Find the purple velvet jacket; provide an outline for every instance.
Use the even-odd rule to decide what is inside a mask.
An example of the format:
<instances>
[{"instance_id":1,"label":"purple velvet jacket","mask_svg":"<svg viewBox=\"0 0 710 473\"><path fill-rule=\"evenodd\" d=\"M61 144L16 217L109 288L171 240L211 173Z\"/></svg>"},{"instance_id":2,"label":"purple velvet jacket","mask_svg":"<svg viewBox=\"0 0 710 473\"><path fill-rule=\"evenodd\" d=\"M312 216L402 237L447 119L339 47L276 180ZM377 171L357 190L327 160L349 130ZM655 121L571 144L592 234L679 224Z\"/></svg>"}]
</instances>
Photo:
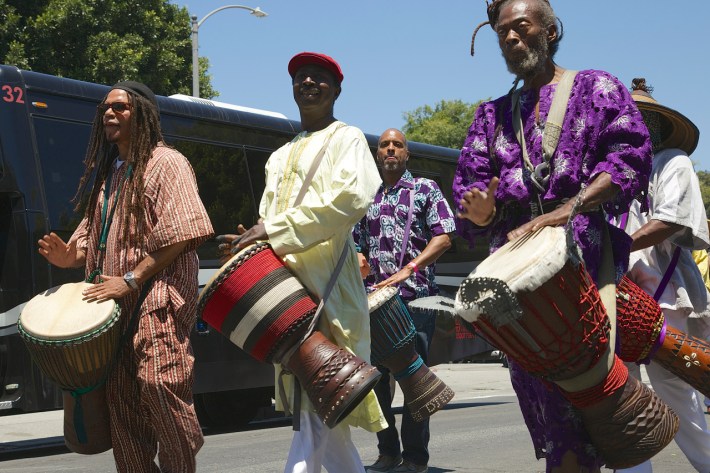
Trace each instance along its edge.
<instances>
[{"instance_id":1,"label":"purple velvet jacket","mask_svg":"<svg viewBox=\"0 0 710 473\"><path fill-rule=\"evenodd\" d=\"M577 73L569 100L558 146L549 164L551 172L548 189L541 197L543 203L572 198L599 174L606 171L620 190L614 201L604 204L603 209L608 215L618 215L627 211L634 198L639 198L644 204L652 160L652 148L648 132L629 92L616 78L603 71L585 70ZM508 232L531 220L532 216L530 204L536 200L529 172L523 164L521 149L513 132L511 103L508 95L483 104L478 108L461 152L453 185L454 200L457 208L464 193L474 187L484 190L495 175L501 181L495 194L497 210L496 219L484 229L462 219L457 222L457 232L472 244L477 237L489 236L491 253L507 242ZM603 464L588 440L577 413L553 386L529 375L515 363L511 363L511 378L533 441L538 458L547 457L548 471L559 464L565 451L574 450L581 464L591 467ZM602 211L577 215L573 221L573 232L588 271L595 280L601 258L603 225L609 229L618 281L627 270L631 239L622 231L607 222ZM533 91L524 91L521 96L521 114L527 149L532 165L542 163L542 134L557 84L542 86L540 91L539 124L535 116Z\"/></svg>"}]
</instances>

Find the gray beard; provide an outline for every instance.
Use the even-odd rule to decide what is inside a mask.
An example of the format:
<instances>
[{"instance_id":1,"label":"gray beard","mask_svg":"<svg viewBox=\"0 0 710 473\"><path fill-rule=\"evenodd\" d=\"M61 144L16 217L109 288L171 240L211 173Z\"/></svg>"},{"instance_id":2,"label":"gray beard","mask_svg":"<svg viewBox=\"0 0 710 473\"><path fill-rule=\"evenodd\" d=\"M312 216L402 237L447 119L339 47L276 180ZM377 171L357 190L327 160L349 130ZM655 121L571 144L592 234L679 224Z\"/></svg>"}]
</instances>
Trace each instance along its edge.
<instances>
[{"instance_id":1,"label":"gray beard","mask_svg":"<svg viewBox=\"0 0 710 473\"><path fill-rule=\"evenodd\" d=\"M390 172L395 171L398 169L398 163L386 163L382 165L383 170L390 171Z\"/></svg>"},{"instance_id":2,"label":"gray beard","mask_svg":"<svg viewBox=\"0 0 710 473\"><path fill-rule=\"evenodd\" d=\"M543 71L549 54L549 44L543 36L543 40L536 44L532 44L526 53L522 60L517 60L509 59L503 52L503 56L509 71L517 77L525 80L533 77Z\"/></svg>"}]
</instances>

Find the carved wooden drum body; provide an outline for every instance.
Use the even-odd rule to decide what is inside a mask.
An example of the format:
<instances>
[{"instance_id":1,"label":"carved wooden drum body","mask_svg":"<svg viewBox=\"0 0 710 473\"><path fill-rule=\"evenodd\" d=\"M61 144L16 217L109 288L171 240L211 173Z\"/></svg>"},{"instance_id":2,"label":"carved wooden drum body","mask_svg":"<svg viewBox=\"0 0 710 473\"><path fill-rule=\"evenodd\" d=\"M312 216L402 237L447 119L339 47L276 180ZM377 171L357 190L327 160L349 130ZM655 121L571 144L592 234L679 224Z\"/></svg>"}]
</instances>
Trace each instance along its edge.
<instances>
[{"instance_id":1,"label":"carved wooden drum body","mask_svg":"<svg viewBox=\"0 0 710 473\"><path fill-rule=\"evenodd\" d=\"M403 392L404 400L412 415L413 420L420 422L445 406L454 397L454 392L424 364L423 359L415 352L415 327L407 308L398 294L398 289L393 286L388 286L369 293L368 298L370 313L371 339L371 359L373 364L381 365L390 370Z\"/></svg>"},{"instance_id":2,"label":"carved wooden drum body","mask_svg":"<svg viewBox=\"0 0 710 473\"><path fill-rule=\"evenodd\" d=\"M63 389L65 444L76 453L91 454L103 452L111 448L108 409L105 398L104 382L114 362L120 338L120 307L112 300L100 303L83 300L82 291L91 284L82 282L61 285L40 293L28 302L23 309L18 322L18 330L25 342L35 362L43 372Z\"/></svg>"},{"instance_id":3,"label":"carved wooden drum body","mask_svg":"<svg viewBox=\"0 0 710 473\"><path fill-rule=\"evenodd\" d=\"M628 371L610 346L611 326L597 288L575 252L576 246L568 244L567 235L562 227L545 227L508 243L484 260L462 283L456 298L456 308L459 315L476 326L489 340L530 373L558 384L571 403L580 410L583 421L593 443L605 460L608 468L626 468L643 462L665 447L672 439L678 427L678 418L651 390L628 375Z\"/></svg>"}]
</instances>

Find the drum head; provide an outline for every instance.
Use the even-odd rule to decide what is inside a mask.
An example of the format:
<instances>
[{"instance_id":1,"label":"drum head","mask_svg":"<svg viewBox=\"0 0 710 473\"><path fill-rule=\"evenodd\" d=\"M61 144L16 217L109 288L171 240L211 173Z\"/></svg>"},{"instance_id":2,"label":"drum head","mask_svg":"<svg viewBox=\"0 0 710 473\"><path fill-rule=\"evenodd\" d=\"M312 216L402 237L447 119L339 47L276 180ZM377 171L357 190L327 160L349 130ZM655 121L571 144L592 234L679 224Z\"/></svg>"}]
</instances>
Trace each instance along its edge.
<instances>
[{"instance_id":1,"label":"drum head","mask_svg":"<svg viewBox=\"0 0 710 473\"><path fill-rule=\"evenodd\" d=\"M21 313L19 320L22 330L31 336L41 340L70 340L92 332L106 325L112 318L116 310L116 302L112 300L101 302L90 302L83 300L82 291L92 284L84 282L66 284L54 287L37 295L26 304Z\"/></svg>"},{"instance_id":2,"label":"drum head","mask_svg":"<svg viewBox=\"0 0 710 473\"><path fill-rule=\"evenodd\" d=\"M371 313L379 308L391 299L398 294L398 288L394 286L386 286L376 290L368 295L368 300L369 312Z\"/></svg>"},{"instance_id":3,"label":"drum head","mask_svg":"<svg viewBox=\"0 0 710 473\"><path fill-rule=\"evenodd\" d=\"M468 277L475 278L484 277L497 279L506 283L513 293L535 290L559 272L568 260L568 251L564 227L551 227L547 226L509 242L503 246L480 263Z\"/></svg>"}]
</instances>

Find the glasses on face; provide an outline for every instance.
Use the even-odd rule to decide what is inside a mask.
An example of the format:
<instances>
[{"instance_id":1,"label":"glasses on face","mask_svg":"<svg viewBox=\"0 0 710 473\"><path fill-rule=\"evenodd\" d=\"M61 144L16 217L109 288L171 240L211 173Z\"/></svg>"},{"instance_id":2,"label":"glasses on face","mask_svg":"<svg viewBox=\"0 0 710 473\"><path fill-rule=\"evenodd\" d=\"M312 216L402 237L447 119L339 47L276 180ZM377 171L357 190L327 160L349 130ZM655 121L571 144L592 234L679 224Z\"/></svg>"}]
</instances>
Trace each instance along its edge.
<instances>
[{"instance_id":1,"label":"glasses on face","mask_svg":"<svg viewBox=\"0 0 710 473\"><path fill-rule=\"evenodd\" d=\"M97 108L100 113L103 114L110 108L117 113L121 113L126 111L130 109L130 104L126 102L114 102L112 103L101 103L97 105Z\"/></svg>"}]
</instances>

